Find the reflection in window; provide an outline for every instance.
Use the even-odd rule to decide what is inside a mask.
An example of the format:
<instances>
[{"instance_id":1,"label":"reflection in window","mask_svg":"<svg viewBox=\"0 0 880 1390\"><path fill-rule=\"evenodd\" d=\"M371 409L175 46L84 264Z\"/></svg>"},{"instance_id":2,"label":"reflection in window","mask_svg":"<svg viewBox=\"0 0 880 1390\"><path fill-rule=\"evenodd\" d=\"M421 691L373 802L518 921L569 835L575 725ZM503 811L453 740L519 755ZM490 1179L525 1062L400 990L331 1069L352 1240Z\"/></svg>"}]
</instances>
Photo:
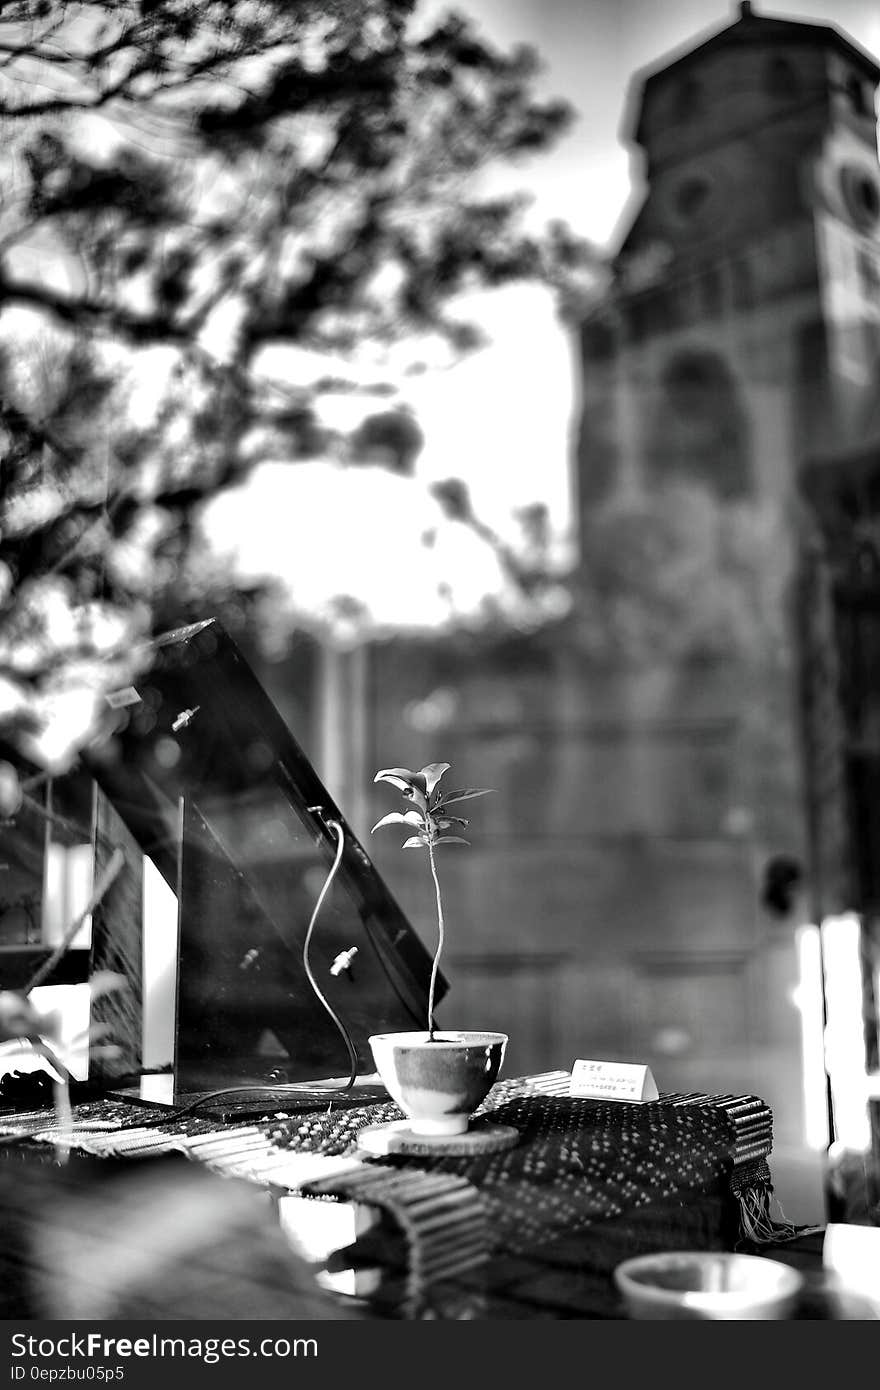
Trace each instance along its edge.
<instances>
[{"instance_id":1,"label":"reflection in window","mask_svg":"<svg viewBox=\"0 0 880 1390\"><path fill-rule=\"evenodd\" d=\"M0 821L0 949L57 947L67 929L87 905L92 890L91 789L89 779L72 773L65 778L49 779L22 763L15 768L22 790L13 811ZM72 943L73 951L89 947L91 922L86 919ZM13 768L12 759L2 765Z\"/></svg>"},{"instance_id":2,"label":"reflection in window","mask_svg":"<svg viewBox=\"0 0 880 1390\"><path fill-rule=\"evenodd\" d=\"M727 365L717 354L695 349L680 354L671 361L661 376L659 398L648 451L648 464L653 476L688 476L705 482L721 496L729 498L747 496L752 488L748 421L740 391Z\"/></svg>"}]
</instances>

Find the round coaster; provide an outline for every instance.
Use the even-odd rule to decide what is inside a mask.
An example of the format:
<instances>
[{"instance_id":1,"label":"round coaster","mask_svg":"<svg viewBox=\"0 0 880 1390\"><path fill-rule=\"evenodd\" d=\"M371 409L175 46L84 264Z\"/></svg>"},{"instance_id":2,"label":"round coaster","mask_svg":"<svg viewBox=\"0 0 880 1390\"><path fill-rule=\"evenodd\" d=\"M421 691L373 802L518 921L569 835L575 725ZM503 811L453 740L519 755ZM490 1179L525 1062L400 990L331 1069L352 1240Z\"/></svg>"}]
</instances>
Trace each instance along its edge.
<instances>
[{"instance_id":1,"label":"round coaster","mask_svg":"<svg viewBox=\"0 0 880 1390\"><path fill-rule=\"evenodd\" d=\"M445 1136L431 1136L413 1133L410 1120L403 1119L361 1129L357 1135L358 1146L374 1156L400 1155L418 1155L428 1157L468 1157L509 1149L516 1145L520 1137L518 1129L504 1125L483 1125L460 1134Z\"/></svg>"}]
</instances>

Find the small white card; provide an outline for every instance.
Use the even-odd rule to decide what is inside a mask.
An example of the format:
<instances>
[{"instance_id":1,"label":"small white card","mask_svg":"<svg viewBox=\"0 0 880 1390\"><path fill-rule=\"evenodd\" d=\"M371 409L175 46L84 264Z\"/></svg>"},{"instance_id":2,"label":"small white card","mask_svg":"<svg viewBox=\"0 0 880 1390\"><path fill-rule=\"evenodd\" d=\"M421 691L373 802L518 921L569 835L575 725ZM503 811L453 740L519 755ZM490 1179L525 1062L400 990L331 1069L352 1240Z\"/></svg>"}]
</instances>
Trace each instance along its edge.
<instances>
[{"instance_id":1,"label":"small white card","mask_svg":"<svg viewBox=\"0 0 880 1390\"><path fill-rule=\"evenodd\" d=\"M569 1095L596 1099L635 1102L656 1101L659 1097L658 1089L650 1069L647 1065L577 1059L573 1064L569 1090Z\"/></svg>"}]
</instances>

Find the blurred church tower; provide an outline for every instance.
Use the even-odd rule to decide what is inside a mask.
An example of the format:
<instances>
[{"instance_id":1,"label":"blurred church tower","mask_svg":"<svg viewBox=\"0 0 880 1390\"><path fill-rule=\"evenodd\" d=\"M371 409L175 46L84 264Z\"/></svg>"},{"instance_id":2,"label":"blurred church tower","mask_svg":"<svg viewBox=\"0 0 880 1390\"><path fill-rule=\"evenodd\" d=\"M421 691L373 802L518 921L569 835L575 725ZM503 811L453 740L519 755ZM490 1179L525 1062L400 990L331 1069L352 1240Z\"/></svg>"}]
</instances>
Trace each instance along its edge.
<instances>
[{"instance_id":1,"label":"blurred church tower","mask_svg":"<svg viewBox=\"0 0 880 1390\"><path fill-rule=\"evenodd\" d=\"M704 479L723 496L787 496L804 461L830 448L838 451L859 440L880 386L880 188L875 100L880 68L834 26L767 18L742 3L737 21L681 56L634 80L623 135L640 150L644 190L614 259L616 288L599 315L583 326L585 400L581 500L587 507L621 469L634 467L646 478L675 471Z\"/></svg>"},{"instance_id":2,"label":"blurred church tower","mask_svg":"<svg viewBox=\"0 0 880 1390\"><path fill-rule=\"evenodd\" d=\"M686 1000L685 975L700 976L704 1010L718 1031L745 1006L751 1021L753 1060L766 1059L762 1094L774 1105L784 1143L798 1143L806 1120L791 1099L801 1091L792 1033L780 1023L797 978L788 978L795 918L750 929L731 892L737 854L732 831L751 849L753 882L764 857L782 852L804 860L809 891L801 912L815 919L850 908L864 914L865 1067L878 1075L877 1001L880 979L880 555L880 205L876 99L880 67L833 24L780 20L741 3L735 22L634 78L622 136L637 149L643 185L621 228L609 292L581 326L584 404L577 462L582 531L609 499L693 481L733 508L739 503L779 522L774 559L783 636L792 660L764 664L758 680L731 662L709 663L690 683L681 668L647 718L655 732L652 781L662 777L662 726L675 722L681 749L668 758L667 783L672 789L702 735L704 794L693 793L703 821L677 867L690 876L706 915L702 967L697 936L681 932L679 966L667 948L656 953L658 988ZM715 785L740 788L738 811L713 824L710 744L715 748ZM721 952L707 953L721 916L730 959L725 979ZM674 811L669 809L666 828L675 836ZM684 1024L679 1062L687 1061Z\"/></svg>"},{"instance_id":3,"label":"blurred church tower","mask_svg":"<svg viewBox=\"0 0 880 1390\"><path fill-rule=\"evenodd\" d=\"M858 739L840 697L842 638L828 537L865 505L858 454L879 424L880 188L874 109L879 67L833 26L774 19L742 6L733 23L633 79L623 133L639 159L643 187L625 217L609 285L578 328L582 382L576 474L582 552L571 613L539 630L388 643L368 663L370 765L450 761L457 776L498 791L473 805L472 848L446 857L444 899L452 927L443 965L452 986L438 1018L444 1027L493 1027L509 1032L508 1074L569 1066L576 1057L650 1063L661 1091L758 1094L774 1109L774 1177L791 1221L822 1220L828 1118L817 963L803 945L811 921L866 903L867 868L856 882L851 871L855 823L868 827L862 862L880 882L880 701L876 698L876 749L857 814L849 790ZM411 920L434 940L422 864L385 841L370 849ZM857 680L880 691L880 624L875 665ZM875 449L872 503L880 508L880 449ZM635 657L624 639L636 628L645 646ZM845 495L824 481L849 478ZM696 613L698 642L685 629Z\"/></svg>"}]
</instances>

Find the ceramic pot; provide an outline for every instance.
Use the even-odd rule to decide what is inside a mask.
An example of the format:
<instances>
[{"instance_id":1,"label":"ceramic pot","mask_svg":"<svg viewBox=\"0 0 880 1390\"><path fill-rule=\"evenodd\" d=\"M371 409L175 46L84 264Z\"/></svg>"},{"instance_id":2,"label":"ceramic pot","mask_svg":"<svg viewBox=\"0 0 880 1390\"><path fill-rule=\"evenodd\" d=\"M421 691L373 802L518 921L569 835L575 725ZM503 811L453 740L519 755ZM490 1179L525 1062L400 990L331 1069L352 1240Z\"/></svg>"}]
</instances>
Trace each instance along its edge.
<instances>
[{"instance_id":1,"label":"ceramic pot","mask_svg":"<svg viewBox=\"0 0 880 1390\"><path fill-rule=\"evenodd\" d=\"M616 1266L613 1276L629 1317L638 1320L784 1320L791 1317L805 1278L800 1272L781 1261L738 1253L711 1251L669 1251L633 1257Z\"/></svg>"},{"instance_id":2,"label":"ceramic pot","mask_svg":"<svg viewBox=\"0 0 880 1390\"><path fill-rule=\"evenodd\" d=\"M369 1040L377 1072L389 1093L409 1119L413 1133L432 1136L459 1135L467 1130L471 1116L485 1098L498 1075L506 1050L507 1035L495 1032L436 1030L432 1039L427 1032L398 1032L370 1036Z\"/></svg>"}]
</instances>

